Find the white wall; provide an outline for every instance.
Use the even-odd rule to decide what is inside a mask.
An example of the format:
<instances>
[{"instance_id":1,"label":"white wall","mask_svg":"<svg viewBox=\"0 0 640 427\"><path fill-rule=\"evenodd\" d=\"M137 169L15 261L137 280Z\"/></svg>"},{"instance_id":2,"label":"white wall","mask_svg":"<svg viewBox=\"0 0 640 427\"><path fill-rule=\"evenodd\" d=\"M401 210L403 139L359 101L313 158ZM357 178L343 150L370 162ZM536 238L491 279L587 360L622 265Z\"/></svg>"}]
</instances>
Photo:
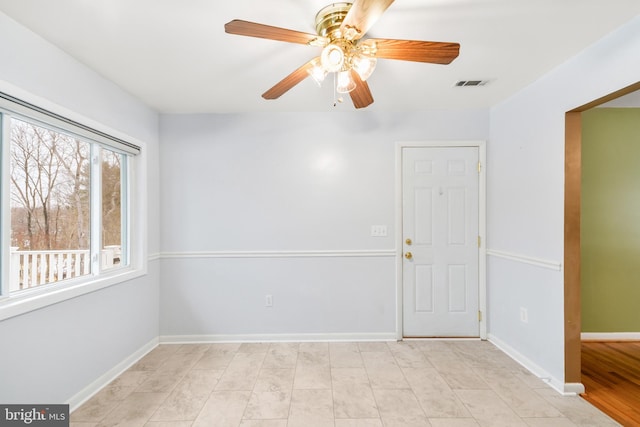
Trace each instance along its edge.
<instances>
[{"instance_id":1,"label":"white wall","mask_svg":"<svg viewBox=\"0 0 640 427\"><path fill-rule=\"evenodd\" d=\"M67 402L101 376L156 338L158 334L158 277L159 261L149 262L149 275L0 322L0 401L7 403L50 402ZM71 118L133 137L145 143L144 151L148 161L145 179L148 183L148 203L149 253L159 252L158 127L158 115L112 84L4 15L0 13L0 90L63 114L71 114Z\"/></svg>"},{"instance_id":2,"label":"white wall","mask_svg":"<svg viewBox=\"0 0 640 427\"><path fill-rule=\"evenodd\" d=\"M356 111L346 105L336 112L320 114L297 113L161 116L162 234L161 336L222 339L227 338L393 338L396 330L395 245L395 141L488 138L488 111L436 111L384 114ZM370 225L387 225L388 237L370 237ZM264 307L265 294L273 295L273 308Z\"/></svg>"},{"instance_id":3,"label":"white wall","mask_svg":"<svg viewBox=\"0 0 640 427\"><path fill-rule=\"evenodd\" d=\"M629 23L546 75L527 88L491 110L491 135L488 147L487 174L488 196L488 248L515 257L516 261L490 255L488 266L488 295L489 329L491 337L552 378L557 387L564 387L563 271L554 270L553 265L563 263L564 143L564 113L640 80L640 16ZM520 306L528 310L529 323L520 322ZM541 261L542 266L527 264L531 261Z\"/></svg>"}]
</instances>

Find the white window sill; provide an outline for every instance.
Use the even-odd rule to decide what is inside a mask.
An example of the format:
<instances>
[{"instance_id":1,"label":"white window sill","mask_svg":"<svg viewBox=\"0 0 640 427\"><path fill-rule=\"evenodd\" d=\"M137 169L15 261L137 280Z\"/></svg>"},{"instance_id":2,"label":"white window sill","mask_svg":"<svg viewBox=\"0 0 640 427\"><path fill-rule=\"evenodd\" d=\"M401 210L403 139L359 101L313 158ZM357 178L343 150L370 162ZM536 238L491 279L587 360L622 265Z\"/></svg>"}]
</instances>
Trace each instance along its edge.
<instances>
[{"instance_id":1,"label":"white window sill","mask_svg":"<svg viewBox=\"0 0 640 427\"><path fill-rule=\"evenodd\" d=\"M146 266L143 268L134 268L132 267L120 269L109 274L104 273L98 277L84 277L49 285L44 285L41 289L35 288L23 291L4 297L0 297L0 321L1 321L74 298L112 286L146 275Z\"/></svg>"}]
</instances>

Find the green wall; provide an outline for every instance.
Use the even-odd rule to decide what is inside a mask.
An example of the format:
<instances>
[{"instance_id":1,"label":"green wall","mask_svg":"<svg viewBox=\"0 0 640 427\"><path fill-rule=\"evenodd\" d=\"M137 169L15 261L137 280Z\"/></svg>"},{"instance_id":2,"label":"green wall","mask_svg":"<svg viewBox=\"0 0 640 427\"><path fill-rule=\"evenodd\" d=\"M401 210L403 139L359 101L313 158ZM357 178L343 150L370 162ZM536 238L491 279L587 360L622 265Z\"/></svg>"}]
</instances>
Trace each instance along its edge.
<instances>
[{"instance_id":1,"label":"green wall","mask_svg":"<svg viewBox=\"0 0 640 427\"><path fill-rule=\"evenodd\" d=\"M581 213L581 257L582 332L640 332L640 108L597 108L582 113L582 190Z\"/></svg>"}]
</instances>

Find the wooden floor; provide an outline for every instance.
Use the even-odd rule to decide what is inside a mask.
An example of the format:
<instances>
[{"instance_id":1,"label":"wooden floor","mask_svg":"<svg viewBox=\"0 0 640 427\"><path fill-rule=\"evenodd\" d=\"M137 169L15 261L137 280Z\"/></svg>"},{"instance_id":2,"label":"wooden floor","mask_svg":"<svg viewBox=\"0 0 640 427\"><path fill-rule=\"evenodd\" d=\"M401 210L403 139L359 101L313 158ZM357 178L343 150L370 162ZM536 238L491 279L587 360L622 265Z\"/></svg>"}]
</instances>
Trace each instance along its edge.
<instances>
[{"instance_id":1,"label":"wooden floor","mask_svg":"<svg viewBox=\"0 0 640 427\"><path fill-rule=\"evenodd\" d=\"M582 342L582 382L587 390L582 396L591 403L625 426L640 426L640 342Z\"/></svg>"}]
</instances>

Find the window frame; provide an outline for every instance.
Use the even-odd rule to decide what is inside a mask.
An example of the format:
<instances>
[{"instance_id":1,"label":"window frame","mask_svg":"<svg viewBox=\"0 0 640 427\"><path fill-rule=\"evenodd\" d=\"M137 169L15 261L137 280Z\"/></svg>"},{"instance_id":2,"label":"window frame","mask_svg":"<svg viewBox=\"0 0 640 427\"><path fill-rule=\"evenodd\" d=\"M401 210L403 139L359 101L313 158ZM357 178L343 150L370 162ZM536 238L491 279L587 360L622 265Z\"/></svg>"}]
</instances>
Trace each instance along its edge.
<instances>
[{"instance_id":1,"label":"window frame","mask_svg":"<svg viewBox=\"0 0 640 427\"><path fill-rule=\"evenodd\" d=\"M61 107L47 105L47 110L0 92L0 199L1 203L0 218L0 321L146 275L147 271L146 234L145 220L146 216L146 181L142 178L146 169L146 152L144 143L66 110L63 116L56 113ZM17 292L10 293L10 247L11 241L10 200L10 116L15 118L73 135L91 144L92 174L94 167L94 153L105 149L124 155L121 173L122 203L125 207L122 218L122 237L123 255L127 257L128 265L111 269L102 269L99 255L93 260L90 274ZM92 235L90 246L92 256L97 254L95 245L101 245L100 232L93 237L93 229L100 229L101 206L92 202L90 211ZM91 183L92 197L101 198L102 190L100 180Z\"/></svg>"}]
</instances>

